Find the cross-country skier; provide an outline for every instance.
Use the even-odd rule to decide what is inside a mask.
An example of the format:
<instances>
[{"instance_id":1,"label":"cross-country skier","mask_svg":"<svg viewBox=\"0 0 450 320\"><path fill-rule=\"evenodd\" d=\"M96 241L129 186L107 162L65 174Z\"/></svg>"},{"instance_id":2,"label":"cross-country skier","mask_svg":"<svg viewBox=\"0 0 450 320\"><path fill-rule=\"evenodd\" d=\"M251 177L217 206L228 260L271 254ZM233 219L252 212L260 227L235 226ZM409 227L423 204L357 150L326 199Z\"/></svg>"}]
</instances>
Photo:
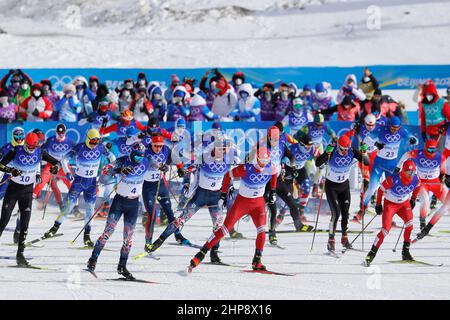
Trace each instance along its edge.
<instances>
[{"instance_id":1,"label":"cross-country skier","mask_svg":"<svg viewBox=\"0 0 450 320\"><path fill-rule=\"evenodd\" d=\"M174 214L172 208L169 191L165 183L161 181L164 177L161 172L165 173L169 170L169 166L172 162L172 155L171 150L168 146L164 145L164 139L162 135L156 135L152 137L152 141L145 155L149 160L150 164L144 178L144 181L142 193L145 207L148 217L145 227L146 233L145 237L146 243L144 249L150 253L152 241L154 225L156 217L154 207L156 205L155 200L157 200L167 216L170 223L175 220ZM175 233L175 237L178 242L181 243L188 241L181 234L178 229ZM184 176L183 163L180 162L176 164L179 178Z\"/></svg>"},{"instance_id":2,"label":"cross-country skier","mask_svg":"<svg viewBox=\"0 0 450 320\"><path fill-rule=\"evenodd\" d=\"M327 247L329 251L335 252L335 233L338 220L341 215L341 225L342 231L341 244L346 248L352 248L348 238L347 233L347 229L351 197L349 180L350 170L355 161L362 162L366 165L369 165L369 160L366 154L367 146L363 142L359 150L351 147L351 140L347 135L343 135L338 139L337 148L333 145L328 145L324 153L319 156L316 160L316 166L319 167L326 163L329 167L325 183L325 190L327 199L332 215L329 228L329 238Z\"/></svg>"},{"instance_id":3,"label":"cross-country skier","mask_svg":"<svg viewBox=\"0 0 450 320\"><path fill-rule=\"evenodd\" d=\"M225 236L232 228L236 222L246 214L250 215L257 230L256 246L255 253L252 263L253 270L265 270L266 268L261 262L261 258L264 247L266 218L264 194L266 184L270 179L271 185L270 203L275 203L276 199L276 193L277 175L275 167L270 162L270 154L266 147L261 147L257 150L255 158L250 163L242 164L228 172L225 176L222 185L222 191L219 202L219 208L223 208L226 203L228 186L233 178L241 178L239 192L220 229L216 230L214 233L190 262L190 270L198 266L204 258L209 250L217 244L219 240Z\"/></svg>"},{"instance_id":4,"label":"cross-country skier","mask_svg":"<svg viewBox=\"0 0 450 320\"><path fill-rule=\"evenodd\" d=\"M25 133L22 127L15 127L12 131L12 137L11 142L6 143L5 145L1 147L0 152L0 160L10 151L16 146L25 144L24 143L25 137ZM6 190L11 176L9 174L5 173L2 178L0 182L0 200L3 199Z\"/></svg>"},{"instance_id":5,"label":"cross-country skier","mask_svg":"<svg viewBox=\"0 0 450 320\"><path fill-rule=\"evenodd\" d=\"M420 230L424 229L426 225L426 219L428 212L430 199L429 198L429 192L433 193L442 203L446 199L447 191L442 182L443 182L445 175L445 163L441 153L438 150L438 141L429 138L426 142L423 150L413 150L404 154L397 165L396 171L399 171L404 161L408 159L412 159L415 161L417 169L417 174L421 181L421 189L419 193L420 209Z\"/></svg>"},{"instance_id":6,"label":"cross-country skier","mask_svg":"<svg viewBox=\"0 0 450 320\"><path fill-rule=\"evenodd\" d=\"M370 133L371 138L375 140L375 145L379 150L373 162L373 169L371 172L369 186L367 190L364 194L364 206L367 207L372 196L379 187L382 174L384 173L385 177L392 175L398 161L398 154L401 143L406 140L413 146L418 144L418 139L408 132L408 130L402 127L400 118L394 116L389 119L389 124L378 128Z\"/></svg>"},{"instance_id":7,"label":"cross-country skier","mask_svg":"<svg viewBox=\"0 0 450 320\"><path fill-rule=\"evenodd\" d=\"M416 166L413 160L409 159L403 163L401 172L388 177L382 184L378 190L377 199L376 211L378 215L382 215L382 229L378 234L370 251L365 259L367 267L373 260L377 252L391 228L393 216L396 214L404 221L404 240L402 254L402 260L414 260L409 251L411 241L410 236L413 229L413 209L415 205L417 195L420 189L420 178L415 174L416 170ZM384 195L384 205L382 205L382 199Z\"/></svg>"},{"instance_id":8,"label":"cross-country skier","mask_svg":"<svg viewBox=\"0 0 450 320\"><path fill-rule=\"evenodd\" d=\"M167 227L153 244L150 252L156 251L170 235L174 233L178 228L182 228L186 223L200 209L205 206L208 208L213 224L213 231L217 230L221 225L223 221L222 211L218 204L221 193L220 191L225 174L229 171L231 165L238 163L239 159L236 156L236 151L232 148L230 140L224 139L216 139L204 152L201 164L197 165L193 168L192 179L187 194L188 202L182 214ZM212 249L210 254L211 262L220 264L221 260L218 255L219 241Z\"/></svg>"},{"instance_id":9,"label":"cross-country skier","mask_svg":"<svg viewBox=\"0 0 450 320\"><path fill-rule=\"evenodd\" d=\"M91 256L86 267L93 272L95 269L98 258L106 243L113 233L122 215L124 219L123 244L120 253L120 257L117 269L119 274L130 280L134 279L133 275L129 272L126 266L129 254L132 244L132 239L138 215L139 203L139 196L142 192L145 174L149 165L149 161L145 157L145 147L140 143L133 145L132 150L129 156L120 157L115 161L106 166L103 170L103 174L114 175L121 175L124 177L119 177L119 183L117 187L115 196L108 214L108 217L104 231L96 242Z\"/></svg>"},{"instance_id":10,"label":"cross-country skier","mask_svg":"<svg viewBox=\"0 0 450 320\"><path fill-rule=\"evenodd\" d=\"M25 247L25 241L28 231L28 227L31 215L33 186L35 182L41 182L40 169L42 159L52 164L51 173L56 174L62 166L59 162L38 146L39 138L35 133L31 132L26 135L24 145L17 145L4 156L0 162L0 171L6 172L11 174L12 178L7 188L3 202L0 223L0 236L6 227L10 219L14 207L18 202L20 214L20 232L18 244L18 249L16 257L17 264L25 267L29 265L23 254ZM7 166L10 162L12 166Z\"/></svg>"},{"instance_id":11,"label":"cross-country skier","mask_svg":"<svg viewBox=\"0 0 450 320\"><path fill-rule=\"evenodd\" d=\"M35 199L40 197L40 194L43 189L49 182L57 203L61 211L62 211L64 207L61 194L57 182L59 180L63 181L63 182L69 190L72 183L67 179L72 178L70 167L61 168L56 177L50 173L50 169L52 166L49 162L43 169L41 176L42 180L41 183L36 184L33 192L33 196ZM66 137L66 126L60 122L56 128L56 135L49 137L42 147L47 153L56 159L61 162L64 157L66 157L75 146L75 142ZM63 166L66 163L62 162Z\"/></svg>"},{"instance_id":12,"label":"cross-country skier","mask_svg":"<svg viewBox=\"0 0 450 320\"><path fill-rule=\"evenodd\" d=\"M66 157L63 161L68 161L69 158L73 158L76 166L74 177L69 175L67 180L72 181L71 187L66 197L65 203L67 204L62 212L55 221L53 226L44 234L44 238L50 238L54 236L64 221L67 215L71 213L82 191L85 202L86 213L85 218L86 223L90 220L93 213L97 195L97 178L102 156L112 157L112 153L102 144L100 135L97 130L92 128L87 133L85 142L78 143ZM91 225L87 224L84 230L84 244L90 247L94 245L90 237Z\"/></svg>"}]
</instances>

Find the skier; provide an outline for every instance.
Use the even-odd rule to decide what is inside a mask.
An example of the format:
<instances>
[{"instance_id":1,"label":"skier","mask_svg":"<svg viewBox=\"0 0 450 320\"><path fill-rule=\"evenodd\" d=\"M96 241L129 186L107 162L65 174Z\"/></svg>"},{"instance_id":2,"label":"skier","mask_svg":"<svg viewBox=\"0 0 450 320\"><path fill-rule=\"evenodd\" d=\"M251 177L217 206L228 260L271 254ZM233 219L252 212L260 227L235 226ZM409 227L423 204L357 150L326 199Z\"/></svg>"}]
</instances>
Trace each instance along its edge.
<instances>
[{"instance_id":1,"label":"skier","mask_svg":"<svg viewBox=\"0 0 450 320\"><path fill-rule=\"evenodd\" d=\"M367 190L364 194L364 205L366 209L372 196L378 188L382 174L384 173L385 177L393 174L396 166L400 144L406 139L407 139L410 145L418 145L418 139L409 133L408 130L402 127L400 118L394 116L389 119L389 125L380 127L370 133L371 138L375 141L375 145L379 150L373 162L373 169L371 172L369 185Z\"/></svg>"},{"instance_id":2,"label":"skier","mask_svg":"<svg viewBox=\"0 0 450 320\"><path fill-rule=\"evenodd\" d=\"M256 158L255 156L250 163L241 164L227 173L223 180L219 204L219 209L224 207L226 203L228 186L233 178L241 178L241 182L238 194L230 210L227 214L223 224L209 239L203 246L201 250L191 259L189 270L191 271L200 264L209 250L217 244L219 240L225 236L232 228L236 222L246 214L250 215L257 230L256 247L252 265L253 270L266 270L266 268L261 262L261 258L264 247L266 218L264 194L266 184L270 179L271 183L270 203L275 203L276 199L276 192L277 176L275 166L270 163L270 154L267 148L261 147L257 150Z\"/></svg>"},{"instance_id":3,"label":"skier","mask_svg":"<svg viewBox=\"0 0 450 320\"><path fill-rule=\"evenodd\" d=\"M329 167L325 183L325 190L327 199L332 215L329 228L329 238L327 246L328 251L335 252L335 233L338 220L341 215L341 222L342 233L341 240L341 244L346 248L351 248L347 233L348 218L351 198L349 179L350 171L355 159L365 165L369 165L369 160L366 154L367 149L367 145L362 142L360 150L351 147L351 141L348 136L343 135L338 138L337 148L333 145L328 145L324 153L319 156L316 160L316 166L319 167L327 163Z\"/></svg>"},{"instance_id":4,"label":"skier","mask_svg":"<svg viewBox=\"0 0 450 320\"><path fill-rule=\"evenodd\" d=\"M402 260L409 261L414 260L409 251L411 241L410 236L413 229L413 209L415 205L417 195L419 192L421 183L419 177L415 174L416 170L416 166L413 160L409 159L403 163L401 172L388 177L382 184L378 190L377 199L376 211L378 215L382 215L382 228L376 237L373 245L365 260L367 267L371 264L377 252L391 228L393 216L396 214L404 221L404 240L402 254ZM384 195L384 207L381 203Z\"/></svg>"},{"instance_id":5,"label":"skier","mask_svg":"<svg viewBox=\"0 0 450 320\"><path fill-rule=\"evenodd\" d=\"M412 159L415 161L417 169L417 174L421 182L421 188L419 193L420 209L420 230L424 229L426 225L426 218L428 214L429 202L429 192L436 196L439 201L444 202L447 194L447 191L442 182L443 182L445 174L445 163L441 153L438 150L438 145L437 140L427 139L423 150L413 150L404 154L397 165L396 171L399 171L404 161L408 159Z\"/></svg>"},{"instance_id":6,"label":"skier","mask_svg":"<svg viewBox=\"0 0 450 320\"><path fill-rule=\"evenodd\" d=\"M350 95L343 97L342 102L334 106L327 109L322 110L321 112L324 116L331 115L336 112L338 113L337 120L340 121L354 121L359 118L360 106L358 102L354 100Z\"/></svg>"},{"instance_id":7,"label":"skier","mask_svg":"<svg viewBox=\"0 0 450 320\"><path fill-rule=\"evenodd\" d=\"M172 221L153 244L151 248L150 252L154 252L163 244L166 239L178 229L183 227L188 220L200 209L205 206L208 208L213 224L213 231L217 230L221 225L223 221L222 211L218 206L223 178L230 168L232 164L236 164L239 161L236 156L236 152L231 147L231 140L214 140L213 148L207 148L204 152L202 163L194 167L192 175L193 175L187 194L188 202L182 213L176 220ZM220 263L221 259L218 255L219 241L211 250L210 257L212 263Z\"/></svg>"},{"instance_id":8,"label":"skier","mask_svg":"<svg viewBox=\"0 0 450 320\"><path fill-rule=\"evenodd\" d=\"M95 129L90 129L87 133L85 142L78 143L64 159L63 161L68 161L69 158L73 158L76 166L74 177L69 173L68 179L72 184L65 201L66 205L63 212L58 216L53 225L44 235L45 238L50 238L54 236L64 221L67 215L71 213L82 191L84 199L86 211L85 220L86 224L89 221L93 213L96 200L97 178L100 164L102 156L112 157L111 154L104 145L100 143L101 139L99 132ZM93 243L90 237L91 226L88 223L85 227L83 241L85 246L92 247Z\"/></svg>"},{"instance_id":9,"label":"skier","mask_svg":"<svg viewBox=\"0 0 450 320\"><path fill-rule=\"evenodd\" d=\"M41 182L40 169L42 159L52 164L51 173L56 174L62 166L59 162L38 146L38 138L35 133L31 132L26 135L24 145L17 145L4 156L0 162L0 171L9 173L12 177L8 185L3 202L0 223L0 237L9 222L13 209L18 201L20 216L20 231L16 259L18 266L25 267L30 265L23 255L25 247L25 241L28 231L28 227L31 215L33 186L35 182ZM13 166L6 166L11 162Z\"/></svg>"},{"instance_id":10,"label":"skier","mask_svg":"<svg viewBox=\"0 0 450 320\"><path fill-rule=\"evenodd\" d=\"M144 203L148 218L145 227L146 234L145 237L146 242L144 249L150 253L153 234L153 230L156 217L154 213L155 199L157 200L167 216L170 223L175 220L174 214L172 208L169 191L165 183L161 183L161 180L166 178L160 174L167 172L172 161L172 157L171 150L168 146L164 145L164 139L162 135L152 135L152 141L145 153L146 158L148 158L150 163L148 169L145 174L143 188L142 192ZM187 243L188 240L183 237L178 229L175 233L176 240L180 243ZM184 176L183 163L180 162L176 164L179 178Z\"/></svg>"},{"instance_id":11,"label":"skier","mask_svg":"<svg viewBox=\"0 0 450 320\"><path fill-rule=\"evenodd\" d=\"M62 161L71 151L74 148L75 144L71 139L66 137L66 126L60 122L56 128L56 135L49 137L42 147L47 153L62 163L66 167L60 169L55 178L50 172L51 164L49 163L44 167L41 175L42 181L34 186L33 197L35 199L40 198L41 190L49 183L52 190L55 196L56 201L61 211L63 211L64 207L60 191L56 181L61 180L69 190L71 186L71 181L68 181L73 177L70 169L65 162Z\"/></svg>"},{"instance_id":12,"label":"skier","mask_svg":"<svg viewBox=\"0 0 450 320\"><path fill-rule=\"evenodd\" d=\"M12 137L11 142L7 143L3 146L1 147L0 152L0 160L10 151L15 147L19 145L21 146L24 144L25 134L23 128L19 127L15 127L12 131ZM9 182L10 181L6 181L9 180L11 176L10 175L5 173L2 178L0 182L0 200L3 199L6 190Z\"/></svg>"},{"instance_id":13,"label":"skier","mask_svg":"<svg viewBox=\"0 0 450 320\"><path fill-rule=\"evenodd\" d=\"M106 166L103 170L103 175L123 175L117 187L115 196L108 214L108 219L104 231L96 242L90 258L87 265L88 270L94 272L98 258L106 243L115 230L116 226L122 215L124 218L123 243L120 253L120 257L117 269L118 273L128 280L135 280L133 276L128 270L126 266L130 250L131 250L133 235L138 215L139 203L139 196L142 192L145 173L149 165L149 161L145 157L145 147L139 143L134 145L129 156L120 157L115 161Z\"/></svg>"}]
</instances>

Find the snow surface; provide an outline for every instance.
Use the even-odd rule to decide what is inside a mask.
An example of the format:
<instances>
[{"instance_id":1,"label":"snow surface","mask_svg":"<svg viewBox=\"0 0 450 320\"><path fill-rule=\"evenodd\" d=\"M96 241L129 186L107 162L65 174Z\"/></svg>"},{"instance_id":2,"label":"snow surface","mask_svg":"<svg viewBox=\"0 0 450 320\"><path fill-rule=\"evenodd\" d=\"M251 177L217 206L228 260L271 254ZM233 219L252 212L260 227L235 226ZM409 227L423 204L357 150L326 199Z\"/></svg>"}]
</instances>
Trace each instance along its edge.
<instances>
[{"instance_id":1,"label":"snow surface","mask_svg":"<svg viewBox=\"0 0 450 320\"><path fill-rule=\"evenodd\" d=\"M171 0L167 1L147 0L94 0L90 1L74 0L1 0L0 5L0 58L2 67L38 68L43 67L122 67L168 68L207 67L336 66L371 65L376 64L449 64L449 43L446 36L450 25L450 2L446 0L313 0L252 0L248 1L228 0ZM379 8L380 28L376 28L375 19Z\"/></svg>"},{"instance_id":2,"label":"snow surface","mask_svg":"<svg viewBox=\"0 0 450 320\"><path fill-rule=\"evenodd\" d=\"M175 241L173 237L169 238L156 254L161 260L146 258L136 261L129 260L128 268L136 277L161 283L157 284L128 283L99 280L82 270L91 254L91 250L77 250L82 244L80 238L72 248L69 242L79 232L83 222L73 222L68 219L60 229L64 236L46 241L44 248L26 248L26 255L32 264L50 267L58 270L48 271L8 268L15 264L14 260L0 260L1 299L196 299L377 299L448 299L450 262L449 235L437 231L450 228L450 217L444 216L432 233L435 237L429 237L412 246L411 252L416 259L434 263L445 263L442 267L391 264L386 261L401 259L401 239L396 254L392 252L400 230L395 227L386 239L370 269L361 265L365 256L364 252L349 251L338 260L324 254L326 250L327 234L317 233L313 251L310 252L312 233L302 234L278 234L279 244L286 247L285 251L265 245L263 261L270 270L296 274L290 277L244 273L240 270L250 269L254 250L254 240L222 240L221 245L221 256L224 262L242 265L242 268L201 264L187 277L183 272L198 249L169 245ZM121 219L116 230L105 248L114 251L103 251L97 265L97 274L101 279L117 278L116 270L121 242L123 224ZM200 246L211 234L211 220L206 210L202 209L184 226L183 235ZM57 211L56 207L49 207L45 220L41 221L42 211L34 209L28 239L39 237L53 224ZM12 232L5 232L0 240L1 255L15 257L16 247L8 245L12 242ZM130 257L142 252L144 244L144 228L138 224ZM242 220L235 227L246 236L255 239L256 233L252 223ZM93 239L102 233L105 221L94 220L92 233ZM319 220L319 228L327 228L330 217L323 210ZM290 216L286 216L279 230L289 230L293 228ZM368 252L376 233L365 234L365 248ZM367 230L377 232L381 220L378 216ZM356 211L358 195L354 193L352 197L352 212ZM350 222L350 230L361 231L361 225ZM414 228L418 231L418 208L415 209ZM317 210L317 199L309 205L311 211ZM361 238L355 242L355 248L361 248ZM13 217L7 228L14 228L15 221ZM340 252L340 235L337 235L337 248ZM157 227L154 235L159 235L163 227ZM307 217L312 221L315 215L311 213ZM395 219L400 226L401 220ZM356 235L351 233L350 240Z\"/></svg>"}]
</instances>

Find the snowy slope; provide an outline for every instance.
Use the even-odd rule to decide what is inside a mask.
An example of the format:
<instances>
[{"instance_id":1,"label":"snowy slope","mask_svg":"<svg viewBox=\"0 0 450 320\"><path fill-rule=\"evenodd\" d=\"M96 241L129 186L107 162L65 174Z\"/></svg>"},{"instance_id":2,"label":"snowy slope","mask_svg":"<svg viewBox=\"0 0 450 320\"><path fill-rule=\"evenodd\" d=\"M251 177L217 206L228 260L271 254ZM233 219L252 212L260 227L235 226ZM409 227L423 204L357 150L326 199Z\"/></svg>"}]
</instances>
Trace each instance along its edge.
<instances>
[{"instance_id":1,"label":"snowy slope","mask_svg":"<svg viewBox=\"0 0 450 320\"><path fill-rule=\"evenodd\" d=\"M223 0L210 1L180 0L161 1L151 0L88 1L76 0L2 0L0 4L0 28L4 33L0 35L0 59L2 67L152 67L168 68L216 66L220 67L295 66L398 64L449 64L448 47L445 35L450 24L450 2L442 0L381 0L377 1L355 0L299 0L293 1L253 0L249 1ZM373 28L377 14L371 5L377 5L380 11L380 29Z\"/></svg>"},{"instance_id":2,"label":"snowy slope","mask_svg":"<svg viewBox=\"0 0 450 320\"><path fill-rule=\"evenodd\" d=\"M412 247L411 252L416 259L434 263L444 263L443 267L431 267L388 263L388 261L401 259L401 240L396 253L392 252L400 230L394 228L386 239L371 268L360 266L366 253L358 252L348 252L338 260L325 255L327 234L318 233L315 240L314 250L310 252L312 234L278 234L279 243L287 248L283 250L265 246L263 261L267 267L275 271L293 273L293 277L253 274L247 274L240 270L249 270L254 250L254 240L222 240L221 245L221 257L225 262L242 265L242 268L217 266L201 264L190 276L184 276L180 271L184 270L197 249L169 245L175 241L171 236L156 254L162 259L158 261L147 258L137 261L129 261L128 268L136 277L161 283L155 284L125 283L95 279L83 269L91 253L89 250L76 250L81 244L80 238L73 247L69 243L82 227L82 222L71 222L69 218L61 228L64 236L46 241L44 248L31 248L26 250L26 256L32 258L31 263L57 269L52 271L44 271L9 268L15 261L0 260L0 285L0 299L172 299L178 300L195 299L361 299L447 299L450 280L449 234L439 233L438 230L450 229L450 218L446 215L432 233L437 236L426 238ZM97 274L101 279L117 278L116 269L120 251L123 223L121 219L115 232L105 248L114 251L102 251L97 267ZM211 230L211 221L207 210L203 209L184 226L183 235L195 243L202 244L209 237ZM45 221L41 220L41 211L35 209L30 226L29 240L40 236L53 224L58 209L49 207ZM4 232L0 242L2 256L15 256L15 247L8 245L12 240L12 232ZM144 233L140 222L135 233L131 256L142 252L144 244ZM256 238L255 230L251 222L241 221L236 227L247 237ZM98 237L103 230L105 222L94 220L92 233L93 237ZM319 228L327 228L330 217L322 210L319 222ZM289 230L293 228L291 217L287 216L278 230ZM367 252L377 233L365 234L365 248ZM377 232L382 221L378 216L367 230ZM362 229L359 224L350 223L350 229L356 231ZM359 196L354 193L352 199L353 213ZM418 230L418 208L413 225ZM361 238L355 242L355 248L361 248ZM8 227L13 229L15 221L13 217ZM154 234L159 235L163 228L158 227ZM311 203L310 208L317 211L317 205ZM337 250L341 248L337 234ZM307 214L310 220L314 219L314 214ZM395 219L400 226L401 220ZM350 234L350 240L356 235Z\"/></svg>"}]
</instances>

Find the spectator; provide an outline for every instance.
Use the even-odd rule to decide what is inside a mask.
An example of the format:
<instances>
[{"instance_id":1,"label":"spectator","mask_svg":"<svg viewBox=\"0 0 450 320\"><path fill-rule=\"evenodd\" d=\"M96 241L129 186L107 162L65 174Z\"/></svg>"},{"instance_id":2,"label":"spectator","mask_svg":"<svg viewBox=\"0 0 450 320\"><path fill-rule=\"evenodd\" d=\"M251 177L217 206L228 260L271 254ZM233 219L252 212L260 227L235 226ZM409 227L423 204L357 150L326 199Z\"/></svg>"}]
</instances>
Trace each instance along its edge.
<instances>
[{"instance_id":1,"label":"spectator","mask_svg":"<svg viewBox=\"0 0 450 320\"><path fill-rule=\"evenodd\" d=\"M239 72L235 72L232 77L232 85L236 93L237 92L239 91L239 86L244 83L246 82L246 80L245 76L243 72L237 71Z\"/></svg>"},{"instance_id":2,"label":"spectator","mask_svg":"<svg viewBox=\"0 0 450 320\"><path fill-rule=\"evenodd\" d=\"M14 104L9 102L9 99L7 90L0 90L0 122L1 124L10 123L16 120L16 114L18 110L17 106Z\"/></svg>"},{"instance_id":3,"label":"spectator","mask_svg":"<svg viewBox=\"0 0 450 320\"><path fill-rule=\"evenodd\" d=\"M60 100L56 105L55 108L59 113L59 121L74 122L78 122L78 115L81 111L81 105L76 95L76 87L72 84L68 84L63 87L63 96Z\"/></svg>"},{"instance_id":4,"label":"spectator","mask_svg":"<svg viewBox=\"0 0 450 320\"><path fill-rule=\"evenodd\" d=\"M312 89L310 84L305 84L302 91L299 95L299 97L302 101L303 106L307 107L310 109L312 109L313 99L313 94Z\"/></svg>"},{"instance_id":5,"label":"spectator","mask_svg":"<svg viewBox=\"0 0 450 320\"><path fill-rule=\"evenodd\" d=\"M180 118L186 118L188 115L188 108L190 97L185 87L180 85L175 87L170 101L167 107L167 121L175 121Z\"/></svg>"},{"instance_id":6,"label":"spectator","mask_svg":"<svg viewBox=\"0 0 450 320\"><path fill-rule=\"evenodd\" d=\"M261 121L261 117L260 114L261 110L261 106L259 100L253 95L254 91L250 83L244 83L239 86L238 95L238 102L236 107L234 111L229 115L233 116L236 121L241 121L250 122Z\"/></svg>"},{"instance_id":7,"label":"spectator","mask_svg":"<svg viewBox=\"0 0 450 320\"><path fill-rule=\"evenodd\" d=\"M254 95L259 99L261 107L261 121L275 121L275 100L274 87L273 83L265 83L262 88L257 90Z\"/></svg>"},{"instance_id":8,"label":"spectator","mask_svg":"<svg viewBox=\"0 0 450 320\"><path fill-rule=\"evenodd\" d=\"M218 79L219 81L219 77L216 73L213 77L210 78L208 82L208 86L206 86L206 82L208 79L210 71L208 70L207 70L204 75L201 79L199 86L200 90L204 92L206 96L206 100L208 108L212 109L213 104L216 97L216 94L214 90L215 90Z\"/></svg>"},{"instance_id":9,"label":"spectator","mask_svg":"<svg viewBox=\"0 0 450 320\"><path fill-rule=\"evenodd\" d=\"M340 89L337 96L337 103L342 103L344 97L349 96L357 103L364 101L366 97L363 91L359 88L357 86L356 76L353 74L349 74L348 76L347 74L345 81L343 85Z\"/></svg>"},{"instance_id":10,"label":"spectator","mask_svg":"<svg viewBox=\"0 0 450 320\"><path fill-rule=\"evenodd\" d=\"M88 86L87 80L83 76L78 76L74 79L74 83L76 90L76 95L80 103L81 111L80 118L85 118L94 111L93 103L96 97L94 93L92 92Z\"/></svg>"},{"instance_id":11,"label":"spectator","mask_svg":"<svg viewBox=\"0 0 450 320\"><path fill-rule=\"evenodd\" d=\"M342 103L321 112L325 115L328 114L332 114L336 112L338 113L338 117L337 120L340 121L354 121L358 118L360 110L360 108L359 103L355 102L352 98L351 95L346 95L343 100Z\"/></svg>"},{"instance_id":12,"label":"spectator","mask_svg":"<svg viewBox=\"0 0 450 320\"><path fill-rule=\"evenodd\" d=\"M377 80L372 73L366 66L364 69L364 74L359 85L359 87L363 92L366 96L366 100L371 100L374 93L378 88L379 90L379 85Z\"/></svg>"},{"instance_id":13,"label":"spectator","mask_svg":"<svg viewBox=\"0 0 450 320\"><path fill-rule=\"evenodd\" d=\"M220 120L226 121L230 121L229 115L233 111L237 104L237 97L235 92L232 86L228 83L224 77L218 73L215 75L219 78L214 89L215 96L211 111L218 116Z\"/></svg>"},{"instance_id":14,"label":"spectator","mask_svg":"<svg viewBox=\"0 0 450 320\"><path fill-rule=\"evenodd\" d=\"M22 79L26 79L28 80L28 84L32 84L32 79L25 73L20 70L21 69L15 70L11 69L0 81L0 89L6 90L7 94L10 99L15 97L21 85L22 81ZM7 81L11 76L11 80L9 85L7 87Z\"/></svg>"},{"instance_id":15,"label":"spectator","mask_svg":"<svg viewBox=\"0 0 450 320\"><path fill-rule=\"evenodd\" d=\"M170 86L166 91L165 89L164 96L165 100L169 103L172 98L173 90L178 86L181 84L180 80L176 74L172 74L171 77L171 82Z\"/></svg>"},{"instance_id":16,"label":"spectator","mask_svg":"<svg viewBox=\"0 0 450 320\"><path fill-rule=\"evenodd\" d=\"M132 92L131 90L126 88L122 88L119 93L118 106L119 111L120 115L124 111L129 109L129 106L133 100Z\"/></svg>"},{"instance_id":17,"label":"spectator","mask_svg":"<svg viewBox=\"0 0 450 320\"><path fill-rule=\"evenodd\" d=\"M53 107L50 101L43 95L42 90L42 83L35 83L31 89L31 95L20 105L19 112L22 118L30 122L41 122L51 117L53 112Z\"/></svg>"},{"instance_id":18,"label":"spectator","mask_svg":"<svg viewBox=\"0 0 450 320\"><path fill-rule=\"evenodd\" d=\"M167 110L167 102L164 98L162 90L160 86L159 82L153 81L152 83L151 81L147 91L148 92L148 96L152 105L153 105L153 111L154 109L152 116L158 118L158 120L163 121L164 118Z\"/></svg>"},{"instance_id":19,"label":"spectator","mask_svg":"<svg viewBox=\"0 0 450 320\"><path fill-rule=\"evenodd\" d=\"M154 112L153 107L151 103L146 94L146 88L142 87L140 87L137 94L136 94L134 98L131 102L129 106L129 111L130 109L133 113L134 119L140 122L148 122L150 115Z\"/></svg>"},{"instance_id":20,"label":"spectator","mask_svg":"<svg viewBox=\"0 0 450 320\"><path fill-rule=\"evenodd\" d=\"M278 121L282 121L292 108L292 98L293 100L292 93L290 96L290 91L291 87L287 84L285 83L281 83L276 94L275 99L275 120Z\"/></svg>"},{"instance_id":21,"label":"spectator","mask_svg":"<svg viewBox=\"0 0 450 320\"><path fill-rule=\"evenodd\" d=\"M20 83L20 87L17 91L15 95L12 99L12 102L19 106L30 96L31 92L31 83L28 78L22 78Z\"/></svg>"},{"instance_id":22,"label":"spectator","mask_svg":"<svg viewBox=\"0 0 450 320\"><path fill-rule=\"evenodd\" d=\"M198 92L192 97L190 103L190 110L188 118L188 122L189 121L218 120L218 116L216 115L207 107L205 98L205 94L201 91Z\"/></svg>"},{"instance_id":23,"label":"spectator","mask_svg":"<svg viewBox=\"0 0 450 320\"><path fill-rule=\"evenodd\" d=\"M145 73L141 72L138 75L137 80L135 84L135 92L136 92L140 91L138 90L144 87L145 91L148 86L148 81L146 76Z\"/></svg>"},{"instance_id":24,"label":"spectator","mask_svg":"<svg viewBox=\"0 0 450 320\"><path fill-rule=\"evenodd\" d=\"M94 75L89 77L89 88L95 96L96 94L97 96L97 91L99 87L100 83L100 82L97 76Z\"/></svg>"},{"instance_id":25,"label":"spectator","mask_svg":"<svg viewBox=\"0 0 450 320\"><path fill-rule=\"evenodd\" d=\"M363 120L367 114L379 112L382 116L389 118L393 116L397 116L401 118L402 117L402 113L399 107L399 104L388 95L383 95L381 89L376 89L373 94L371 100L365 100L362 105L362 109L361 120Z\"/></svg>"},{"instance_id":26,"label":"spectator","mask_svg":"<svg viewBox=\"0 0 450 320\"><path fill-rule=\"evenodd\" d=\"M44 97L46 97L51 103L53 107L59 100L59 96L53 91L51 82L47 79L43 79L45 80L41 80L42 89L42 93Z\"/></svg>"}]
</instances>

